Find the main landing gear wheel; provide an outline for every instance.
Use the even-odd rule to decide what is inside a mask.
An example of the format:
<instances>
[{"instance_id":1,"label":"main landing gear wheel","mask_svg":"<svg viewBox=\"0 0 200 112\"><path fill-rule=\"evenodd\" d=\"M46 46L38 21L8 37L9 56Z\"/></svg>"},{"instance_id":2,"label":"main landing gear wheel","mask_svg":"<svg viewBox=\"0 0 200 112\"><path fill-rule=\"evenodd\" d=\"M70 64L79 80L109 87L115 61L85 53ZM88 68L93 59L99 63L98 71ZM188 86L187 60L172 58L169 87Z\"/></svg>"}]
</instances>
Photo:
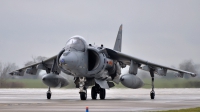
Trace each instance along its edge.
<instances>
[{"instance_id":1,"label":"main landing gear wheel","mask_svg":"<svg viewBox=\"0 0 200 112\"><path fill-rule=\"evenodd\" d=\"M86 100L87 98L87 90L88 89L84 88L85 92L80 92L80 99L82 100Z\"/></svg>"},{"instance_id":2,"label":"main landing gear wheel","mask_svg":"<svg viewBox=\"0 0 200 112\"><path fill-rule=\"evenodd\" d=\"M46 95L47 97L47 99L51 99L51 93L50 86L49 88Z\"/></svg>"},{"instance_id":3,"label":"main landing gear wheel","mask_svg":"<svg viewBox=\"0 0 200 112\"><path fill-rule=\"evenodd\" d=\"M94 85L91 89L91 96L93 100L96 100L97 98L97 92L95 87Z\"/></svg>"},{"instance_id":4,"label":"main landing gear wheel","mask_svg":"<svg viewBox=\"0 0 200 112\"><path fill-rule=\"evenodd\" d=\"M94 100L98 99L97 98L97 94L99 94L100 99L103 100L105 99L106 94L106 90L105 89L100 87L99 85L95 83L95 87L94 85L91 89L91 98Z\"/></svg>"},{"instance_id":5,"label":"main landing gear wheel","mask_svg":"<svg viewBox=\"0 0 200 112\"><path fill-rule=\"evenodd\" d=\"M106 93L105 89L101 88L100 89L99 95L101 100L104 100L105 99Z\"/></svg>"}]
</instances>

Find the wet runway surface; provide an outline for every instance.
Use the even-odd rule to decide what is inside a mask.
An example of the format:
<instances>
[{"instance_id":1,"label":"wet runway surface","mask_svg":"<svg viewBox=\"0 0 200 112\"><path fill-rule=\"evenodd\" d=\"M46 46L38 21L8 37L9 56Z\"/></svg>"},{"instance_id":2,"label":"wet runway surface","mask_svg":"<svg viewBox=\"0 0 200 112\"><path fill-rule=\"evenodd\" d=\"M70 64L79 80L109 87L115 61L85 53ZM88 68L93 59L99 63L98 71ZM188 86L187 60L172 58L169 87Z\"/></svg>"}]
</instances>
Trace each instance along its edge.
<instances>
[{"instance_id":1,"label":"wet runway surface","mask_svg":"<svg viewBox=\"0 0 200 112\"><path fill-rule=\"evenodd\" d=\"M121 112L144 111L152 111L163 110L180 109L185 108L200 107L200 89L189 89L155 89L156 95L154 100L151 100L149 94L152 89L113 89L107 90L106 99L104 100L99 100L99 98L96 100L91 100L91 93L89 88L88 91L88 97L86 101L81 101L79 97L79 89L52 89L52 95L51 100L46 100L46 95L47 89L0 89L0 112L14 112L12 111L19 112L48 112L52 111L56 112L60 111L61 112L84 112L87 105L89 108L89 112Z\"/></svg>"}]
</instances>

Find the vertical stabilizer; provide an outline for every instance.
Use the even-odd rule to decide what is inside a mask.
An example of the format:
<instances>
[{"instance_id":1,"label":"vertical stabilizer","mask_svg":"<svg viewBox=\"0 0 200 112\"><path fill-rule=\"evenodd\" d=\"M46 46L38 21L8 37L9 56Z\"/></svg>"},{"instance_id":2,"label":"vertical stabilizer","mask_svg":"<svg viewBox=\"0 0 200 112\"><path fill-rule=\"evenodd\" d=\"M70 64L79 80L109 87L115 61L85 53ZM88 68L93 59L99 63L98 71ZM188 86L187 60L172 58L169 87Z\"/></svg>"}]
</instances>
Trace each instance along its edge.
<instances>
[{"instance_id":1,"label":"vertical stabilizer","mask_svg":"<svg viewBox=\"0 0 200 112\"><path fill-rule=\"evenodd\" d=\"M121 52L122 38L122 24L119 29L115 43L114 48L114 50L119 51Z\"/></svg>"}]
</instances>

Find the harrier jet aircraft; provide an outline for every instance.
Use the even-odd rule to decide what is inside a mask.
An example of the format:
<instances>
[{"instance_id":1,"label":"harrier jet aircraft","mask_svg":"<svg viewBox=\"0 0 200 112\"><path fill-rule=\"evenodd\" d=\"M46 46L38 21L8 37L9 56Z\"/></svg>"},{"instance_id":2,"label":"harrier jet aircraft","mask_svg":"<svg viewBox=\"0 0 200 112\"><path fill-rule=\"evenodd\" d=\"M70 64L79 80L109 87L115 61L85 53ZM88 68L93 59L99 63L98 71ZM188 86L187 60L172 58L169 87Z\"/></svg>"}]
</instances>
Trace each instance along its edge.
<instances>
[{"instance_id":1,"label":"harrier jet aircraft","mask_svg":"<svg viewBox=\"0 0 200 112\"><path fill-rule=\"evenodd\" d=\"M179 77L183 77L184 74L190 75L194 78L197 74L190 72L169 67L154 63L125 54L121 52L122 42L122 24L119 29L115 44L113 49L106 48L103 45L99 46L95 46L87 43L83 37L79 36L74 36L70 38L66 43L65 47L56 55L50 58L34 64L14 71L9 74L13 75L22 76L25 74L36 75L38 70L45 70L47 75L44 75L42 79L43 83L49 87L47 93L47 99L51 99L51 92L50 87L63 87L68 85L68 81L60 75L61 71L65 73L66 75L70 75L74 77L74 82L77 88L79 88L80 100L87 100L87 88L92 85L91 92L91 99L97 99L97 94L99 94L100 99L105 99L106 94L106 90L115 86L115 84L122 83L126 87L130 88L135 89L139 88L143 86L143 82L137 75L138 69L144 70L149 72L151 77L152 83L152 89L150 93L150 98L153 99L155 98L154 85L154 73L162 76L166 76L167 70L174 71ZM127 74L121 75L121 68L125 68L128 64L129 68L129 73Z\"/></svg>"}]
</instances>

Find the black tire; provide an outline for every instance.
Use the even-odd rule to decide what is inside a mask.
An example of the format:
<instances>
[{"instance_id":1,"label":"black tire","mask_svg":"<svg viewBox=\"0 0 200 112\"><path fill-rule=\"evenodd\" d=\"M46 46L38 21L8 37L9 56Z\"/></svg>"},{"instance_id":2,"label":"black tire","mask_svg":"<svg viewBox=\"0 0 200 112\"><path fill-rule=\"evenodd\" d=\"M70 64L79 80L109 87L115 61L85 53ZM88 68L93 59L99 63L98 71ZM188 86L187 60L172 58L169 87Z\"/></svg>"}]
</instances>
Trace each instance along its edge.
<instances>
[{"instance_id":1,"label":"black tire","mask_svg":"<svg viewBox=\"0 0 200 112\"><path fill-rule=\"evenodd\" d=\"M97 98L97 94L95 86L94 85L91 89L91 96L93 100L96 100Z\"/></svg>"},{"instance_id":2,"label":"black tire","mask_svg":"<svg viewBox=\"0 0 200 112\"><path fill-rule=\"evenodd\" d=\"M150 94L151 99L154 99L155 97L155 92L153 91L151 91Z\"/></svg>"},{"instance_id":3,"label":"black tire","mask_svg":"<svg viewBox=\"0 0 200 112\"><path fill-rule=\"evenodd\" d=\"M99 95L101 100L104 100L106 95L106 93L105 89L101 88L100 87L100 91Z\"/></svg>"},{"instance_id":4,"label":"black tire","mask_svg":"<svg viewBox=\"0 0 200 112\"><path fill-rule=\"evenodd\" d=\"M51 99L51 93L47 93L47 99Z\"/></svg>"},{"instance_id":5,"label":"black tire","mask_svg":"<svg viewBox=\"0 0 200 112\"><path fill-rule=\"evenodd\" d=\"M87 99L87 89L83 89L86 91L86 93L84 92L80 92L80 99L82 100L86 100Z\"/></svg>"}]
</instances>

